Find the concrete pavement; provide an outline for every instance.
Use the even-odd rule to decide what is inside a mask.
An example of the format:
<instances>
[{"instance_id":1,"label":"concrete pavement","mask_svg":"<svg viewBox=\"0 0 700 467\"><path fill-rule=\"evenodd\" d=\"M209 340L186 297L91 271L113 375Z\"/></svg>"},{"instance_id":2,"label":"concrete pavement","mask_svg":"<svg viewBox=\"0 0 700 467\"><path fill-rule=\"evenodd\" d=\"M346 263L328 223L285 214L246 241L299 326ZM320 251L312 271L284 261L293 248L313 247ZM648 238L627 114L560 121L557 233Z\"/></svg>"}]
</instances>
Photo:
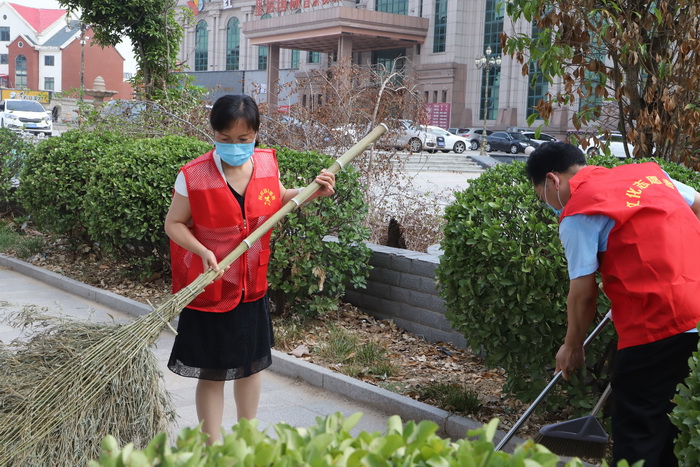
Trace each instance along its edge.
<instances>
[{"instance_id":1,"label":"concrete pavement","mask_svg":"<svg viewBox=\"0 0 700 467\"><path fill-rule=\"evenodd\" d=\"M364 415L353 434L363 431L385 431L386 421L391 414L399 414L403 420L432 420L439 425L439 435L454 439L463 438L468 430L478 428L480 424L467 418L458 416L326 369L277 351L273 351L273 366L265 374L258 416L261 428L283 421L291 425L304 427L314 425L316 418L337 412L347 415L361 411ZM113 320L124 323L149 311L149 306L87 285L7 256L0 256L0 318L25 305L44 307L52 312L99 321ZM154 351L164 375L165 385L171 394L179 417L176 426L172 427L172 432L198 424L194 404L194 392L196 380L180 377L171 373L166 367L174 335L166 329L157 342ZM232 384L227 382L227 404L225 409L224 428L230 428L235 422L235 410L232 399ZM7 343L19 335L19 331L0 321L0 341Z\"/></svg>"}]
</instances>

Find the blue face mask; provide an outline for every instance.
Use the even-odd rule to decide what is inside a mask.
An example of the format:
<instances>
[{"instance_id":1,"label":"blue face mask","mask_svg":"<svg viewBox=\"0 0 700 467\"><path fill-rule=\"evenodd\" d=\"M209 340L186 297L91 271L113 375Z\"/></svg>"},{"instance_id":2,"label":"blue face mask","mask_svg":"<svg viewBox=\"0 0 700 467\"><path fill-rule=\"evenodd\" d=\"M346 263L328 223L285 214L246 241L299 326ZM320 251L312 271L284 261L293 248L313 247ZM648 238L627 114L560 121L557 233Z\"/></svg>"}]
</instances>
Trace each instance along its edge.
<instances>
[{"instance_id":1,"label":"blue face mask","mask_svg":"<svg viewBox=\"0 0 700 467\"><path fill-rule=\"evenodd\" d=\"M551 204L550 205L547 199L547 194L546 188L547 184L547 180L545 177L544 192L544 199L545 203L555 214L558 218L561 217L562 212L564 207L562 202L561 201L559 193L559 191L557 188L557 198L559 203L562 209L558 209L554 208Z\"/></svg>"},{"instance_id":2,"label":"blue face mask","mask_svg":"<svg viewBox=\"0 0 700 467\"><path fill-rule=\"evenodd\" d=\"M250 159L253 154L255 146L255 142L249 143L243 143L237 144L216 142L216 151L222 161L231 166L240 166Z\"/></svg>"}]
</instances>

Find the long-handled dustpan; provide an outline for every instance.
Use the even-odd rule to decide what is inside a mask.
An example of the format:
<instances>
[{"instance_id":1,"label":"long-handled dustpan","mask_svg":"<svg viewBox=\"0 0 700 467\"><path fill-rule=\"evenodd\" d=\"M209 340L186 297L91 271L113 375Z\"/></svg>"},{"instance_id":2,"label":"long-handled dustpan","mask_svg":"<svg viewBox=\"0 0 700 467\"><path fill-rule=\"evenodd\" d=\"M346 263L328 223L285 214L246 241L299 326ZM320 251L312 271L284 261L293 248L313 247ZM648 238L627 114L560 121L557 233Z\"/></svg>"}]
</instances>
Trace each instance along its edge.
<instances>
[{"instance_id":1,"label":"long-handled dustpan","mask_svg":"<svg viewBox=\"0 0 700 467\"><path fill-rule=\"evenodd\" d=\"M575 419L545 426L541 428L539 433L534 439L537 443L542 444L555 454L572 457L580 457L602 459L605 455L609 437L597 419L596 416L606 401L612 389L609 383L605 390L589 415Z\"/></svg>"},{"instance_id":2,"label":"long-handled dustpan","mask_svg":"<svg viewBox=\"0 0 700 467\"><path fill-rule=\"evenodd\" d=\"M22 453L28 452L38 444L51 442L50 433L57 428L65 417L75 416L84 412L118 374L138 356L140 351L154 342L166 326L214 279L218 272L210 270L203 273L187 286L169 298L146 315L124 326L117 328L115 332L88 347L78 351L43 379L42 383L29 394L18 394L18 409L8 413L0 410L0 466L13 465L13 458ZM312 182L240 243L232 252L219 262L220 269L224 269L238 258L287 214L293 211L320 188L319 184ZM327 170L335 174L373 143L388 130L385 124L380 124L333 163ZM84 444L88 440L79 440Z\"/></svg>"},{"instance_id":3,"label":"long-handled dustpan","mask_svg":"<svg viewBox=\"0 0 700 467\"><path fill-rule=\"evenodd\" d=\"M561 371L557 372L549 383L520 418L500 441L494 450L498 451L503 448L534 411L536 408L560 380L562 375ZM611 319L611 313L609 310L600 322L585 340L583 345L584 349L587 348L591 341L601 332L604 327Z\"/></svg>"}]
</instances>

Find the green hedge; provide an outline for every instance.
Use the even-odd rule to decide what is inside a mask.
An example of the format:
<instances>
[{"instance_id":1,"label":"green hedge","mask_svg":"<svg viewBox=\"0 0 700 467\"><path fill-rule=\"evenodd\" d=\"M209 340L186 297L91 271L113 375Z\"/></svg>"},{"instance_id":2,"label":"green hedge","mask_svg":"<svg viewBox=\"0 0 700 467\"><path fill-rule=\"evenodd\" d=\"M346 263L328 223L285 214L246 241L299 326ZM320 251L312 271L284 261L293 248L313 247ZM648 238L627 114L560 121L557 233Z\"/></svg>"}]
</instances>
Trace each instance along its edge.
<instances>
[{"instance_id":1,"label":"green hedge","mask_svg":"<svg viewBox=\"0 0 700 467\"><path fill-rule=\"evenodd\" d=\"M86 191L97 164L111 147L119 147L127 141L117 133L71 130L58 137L50 138L41 142L25 161L21 176L21 182L18 194L22 206L30 214L39 228L73 236L86 240L83 235L85 231L83 203Z\"/></svg>"},{"instance_id":2,"label":"green hedge","mask_svg":"<svg viewBox=\"0 0 700 467\"><path fill-rule=\"evenodd\" d=\"M22 165L33 148L32 144L28 143L11 130L4 128L0 128L0 215L15 209L15 186L16 180L20 175Z\"/></svg>"},{"instance_id":3,"label":"green hedge","mask_svg":"<svg viewBox=\"0 0 700 467\"><path fill-rule=\"evenodd\" d=\"M290 312L307 316L314 316L335 309L348 283L355 287L364 287L368 276L371 251L364 243L369 237L369 230L363 225L368 210L363 198L364 190L359 181L360 172L350 165L338 173L336 181L336 194L331 197L319 198L284 218L274 230L271 242L272 257L268 276L272 297L278 312ZM277 147L277 154L283 185L288 188L303 187L312 182L321 169L329 167L335 161L328 156L313 152L302 152ZM339 241L321 241L325 235L335 235Z\"/></svg>"},{"instance_id":4,"label":"green hedge","mask_svg":"<svg viewBox=\"0 0 700 467\"><path fill-rule=\"evenodd\" d=\"M160 138L143 138L109 146L91 172L84 199L81 204L85 226L91 240L99 243L102 247L128 261L144 275L150 275L153 271L165 268L169 257L169 242L164 230L164 220L172 199L173 187L179 168L190 160L213 149L211 145L192 138L179 136L167 136Z\"/></svg>"},{"instance_id":5,"label":"green hedge","mask_svg":"<svg viewBox=\"0 0 700 467\"><path fill-rule=\"evenodd\" d=\"M442 243L444 254L436 273L440 295L445 301L447 316L453 327L464 335L473 350L485 353L487 365L506 369L507 377L504 389L525 401L531 401L539 394L551 377L556 353L563 341L566 329L566 298L569 282L564 253L557 233L558 225L554 214L537 200L532 187L525 174L523 163L500 164L484 173L465 190L456 194L456 199L446 210L445 238ZM573 377L571 384L565 385L567 394L549 396L546 402L552 406L564 403L578 413L587 410L606 386L609 376L607 354L614 345L614 329L610 326L587 351L585 377ZM688 182L697 188L698 174L671 163L660 162L672 177L682 182ZM590 163L613 167L621 162L615 158L597 157ZM610 306L602 293L597 308L602 315Z\"/></svg>"},{"instance_id":6,"label":"green hedge","mask_svg":"<svg viewBox=\"0 0 700 467\"><path fill-rule=\"evenodd\" d=\"M157 465L180 466L285 466L292 467L315 466L451 466L455 467L476 466L488 467L525 466L531 467L564 465L571 467L584 465L578 458L565 463L542 446L528 441L517 447L513 454L494 451L493 439L498 422L497 418L482 428L469 432L470 440L461 439L454 442L435 435L438 427L434 422L428 421L402 423L398 415L388 418L386 432L360 433L355 437L350 432L362 416L359 412L345 419L340 413L317 419L317 425L307 428L296 428L282 422L272 426L277 437L273 438L257 429L258 422L243 420L233 427L232 433L224 436L223 441L209 447L205 443L206 437L199 428L181 430L175 446L170 446L166 432L155 437L145 449L139 450L129 445L120 448L113 436L103 439L103 449L99 459L90 463L90 467L153 466ZM628 465L623 462L620 467Z\"/></svg>"}]
</instances>

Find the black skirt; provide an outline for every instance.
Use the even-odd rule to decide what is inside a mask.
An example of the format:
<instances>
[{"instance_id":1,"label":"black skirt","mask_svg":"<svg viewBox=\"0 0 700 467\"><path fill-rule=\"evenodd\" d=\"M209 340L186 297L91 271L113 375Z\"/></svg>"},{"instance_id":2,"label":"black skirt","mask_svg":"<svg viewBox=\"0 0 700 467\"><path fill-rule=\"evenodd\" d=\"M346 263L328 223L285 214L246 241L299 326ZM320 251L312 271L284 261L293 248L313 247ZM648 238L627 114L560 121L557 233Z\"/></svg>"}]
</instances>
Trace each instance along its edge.
<instances>
[{"instance_id":1,"label":"black skirt","mask_svg":"<svg viewBox=\"0 0 700 467\"><path fill-rule=\"evenodd\" d=\"M208 380L223 381L247 377L264 369L271 365L271 348L274 344L274 340L267 295L259 300L253 302L241 303L232 310L222 313L206 312L185 308L180 315L176 337L168 364L168 369L181 376Z\"/></svg>"}]
</instances>

